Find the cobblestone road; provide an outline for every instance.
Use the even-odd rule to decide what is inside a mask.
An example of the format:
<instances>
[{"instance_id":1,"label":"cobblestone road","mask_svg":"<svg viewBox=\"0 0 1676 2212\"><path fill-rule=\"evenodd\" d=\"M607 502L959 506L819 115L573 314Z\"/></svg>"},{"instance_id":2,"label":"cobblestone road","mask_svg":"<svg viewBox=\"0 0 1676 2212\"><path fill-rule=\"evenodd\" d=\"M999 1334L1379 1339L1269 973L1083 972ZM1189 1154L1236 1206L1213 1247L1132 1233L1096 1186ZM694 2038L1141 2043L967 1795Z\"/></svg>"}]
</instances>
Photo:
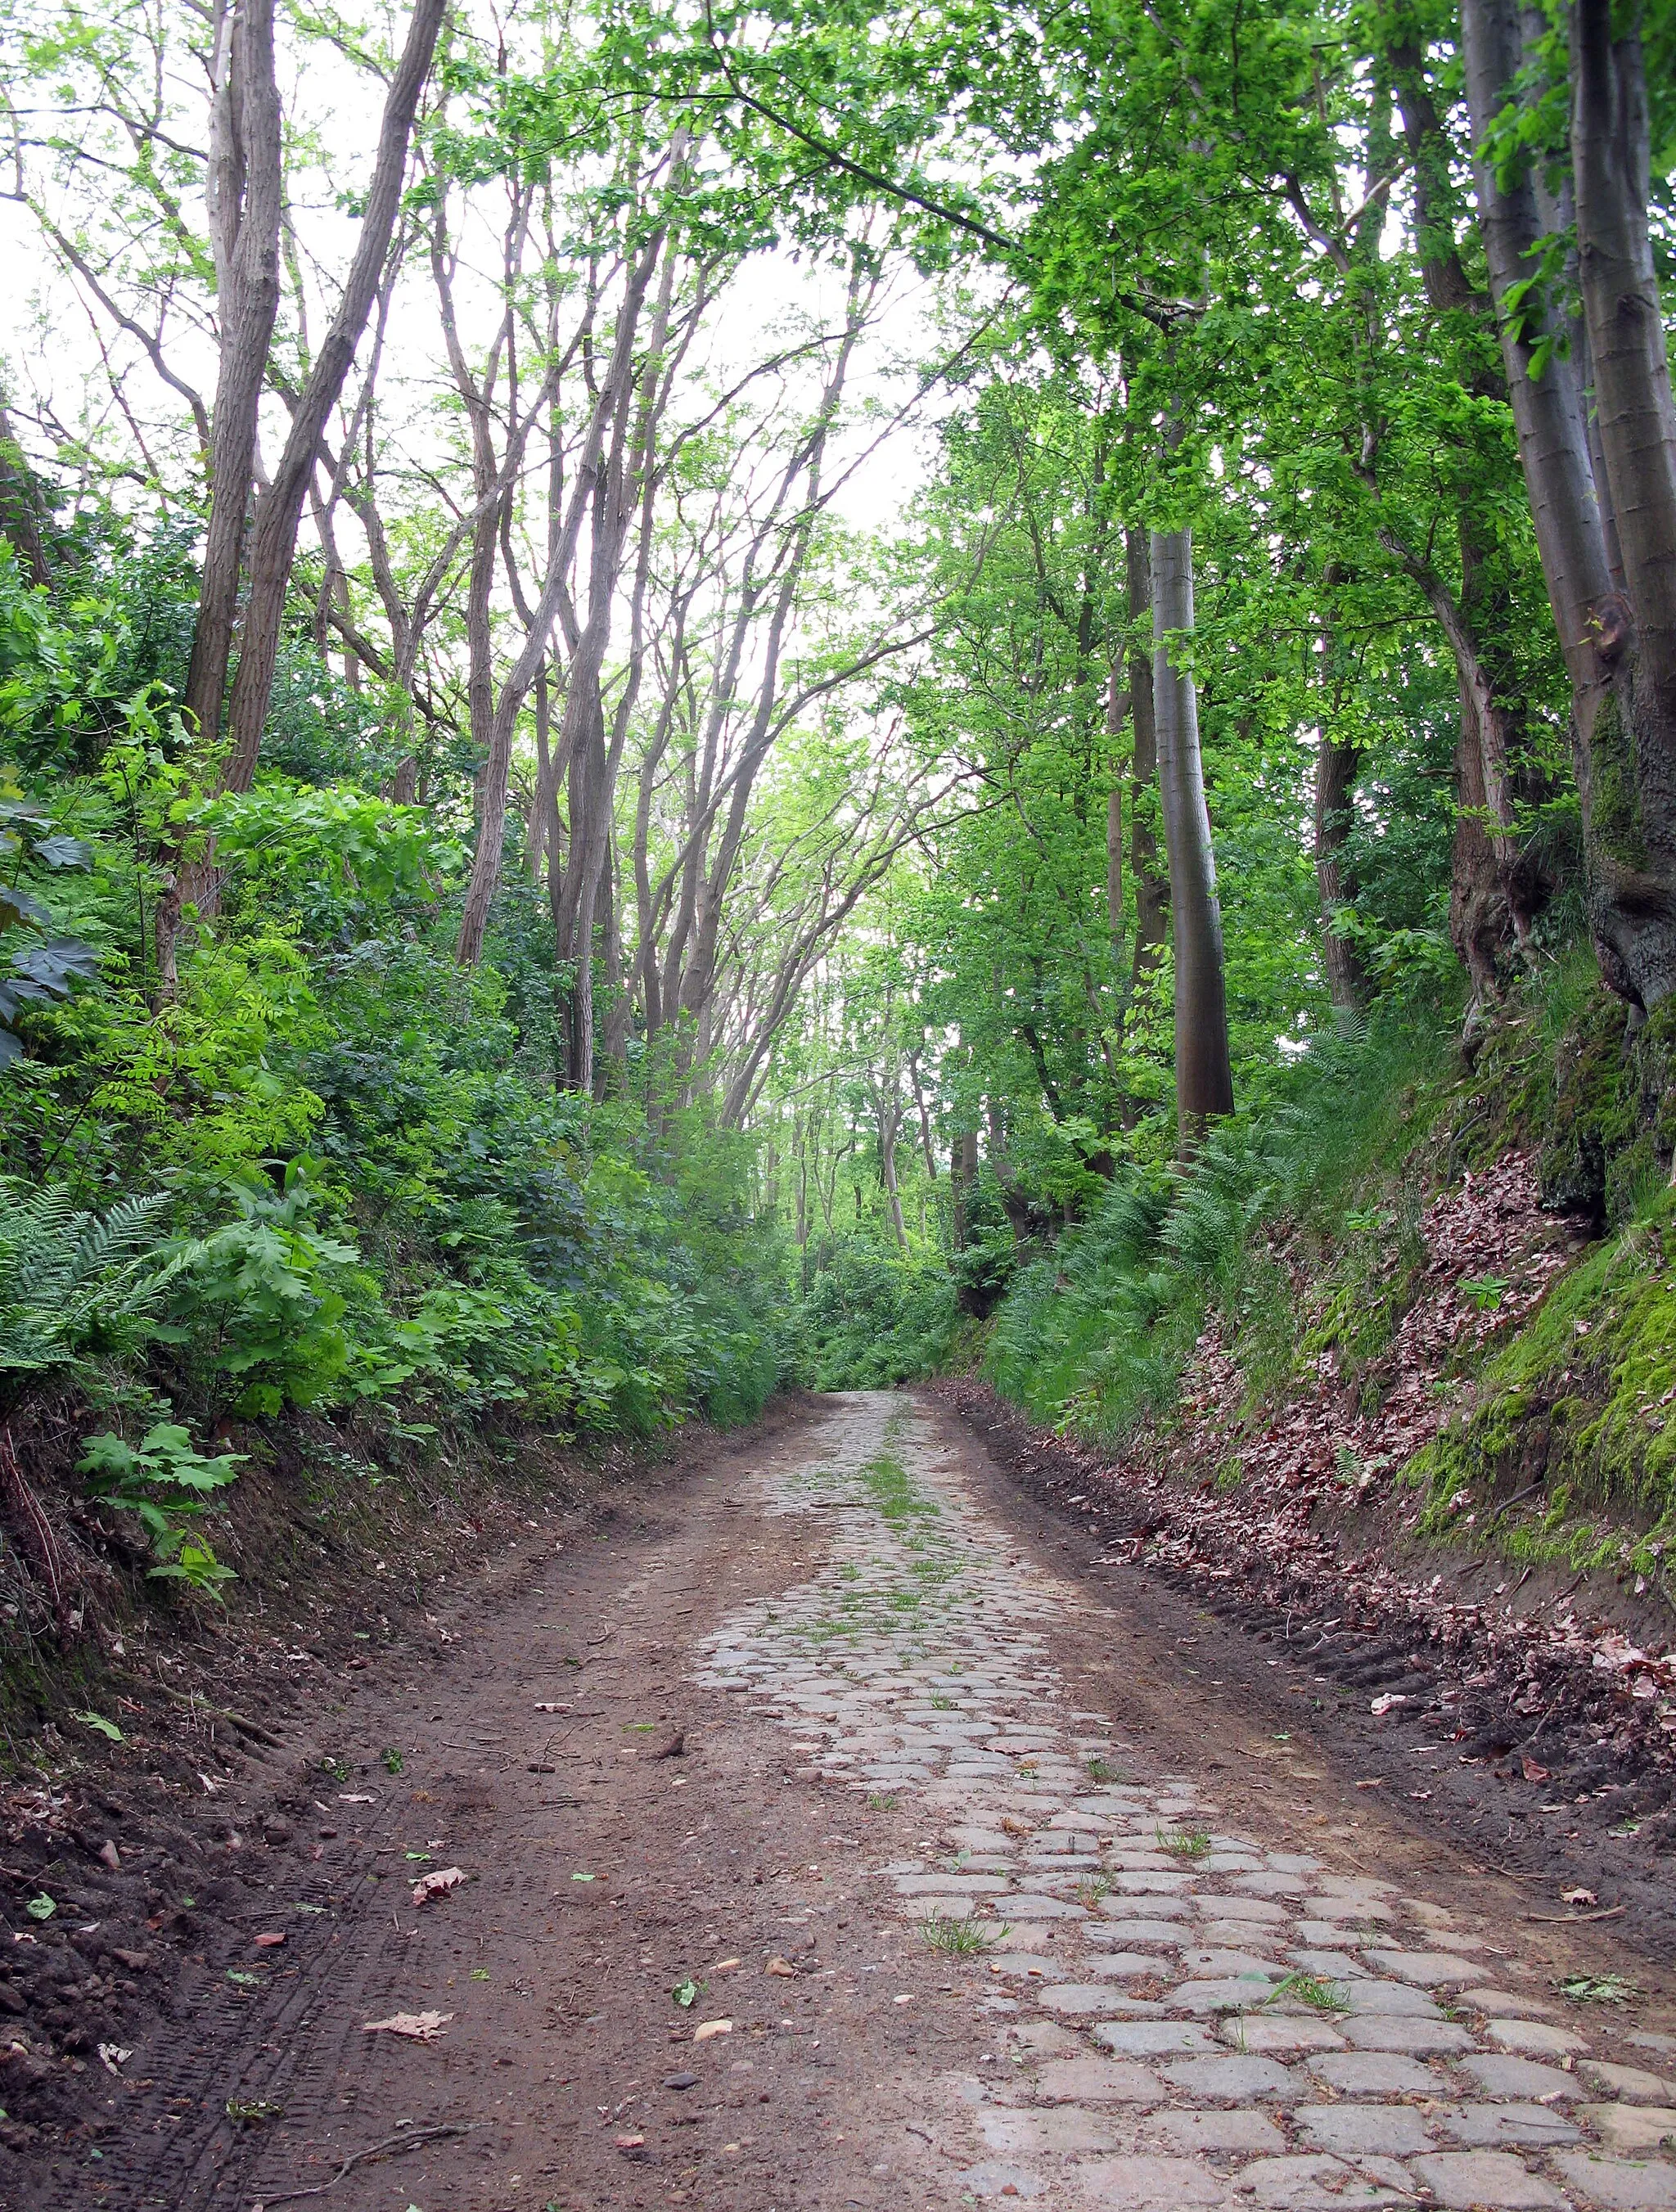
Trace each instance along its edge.
<instances>
[{"instance_id":1,"label":"cobblestone road","mask_svg":"<svg viewBox=\"0 0 1676 2212\"><path fill-rule=\"evenodd\" d=\"M928 2097L923 2136L955 2161L961 2199L1023 2198L1047 2207L1317 2207L1412 2203L1523 2212L1573 2205L1618 2212L1676 2212L1676 2057L1653 2047L1637 2065L1609 2063L1606 2039L1519 1957L1517 1930L1482 1927L1387 1881L1341 1873L1285 1838L1232 1832L1189 1778L1150 1771L1113 1713L1074 1710L1054 1666L1054 1624L1096 1607L1023 1554L962 1489L957 1463L900 1397L855 1395L799 1471L761 1478L761 1508L772 1515L820 1515L832 1544L816 1578L738 1612L706 1644L703 1682L738 1694L750 1714L787 1730L810 1769L871 1798L921 1808L936 1837L919 1856L878 1868L870 1893L877 1913L903 1915L971 1969L971 2061Z\"/></svg>"}]
</instances>

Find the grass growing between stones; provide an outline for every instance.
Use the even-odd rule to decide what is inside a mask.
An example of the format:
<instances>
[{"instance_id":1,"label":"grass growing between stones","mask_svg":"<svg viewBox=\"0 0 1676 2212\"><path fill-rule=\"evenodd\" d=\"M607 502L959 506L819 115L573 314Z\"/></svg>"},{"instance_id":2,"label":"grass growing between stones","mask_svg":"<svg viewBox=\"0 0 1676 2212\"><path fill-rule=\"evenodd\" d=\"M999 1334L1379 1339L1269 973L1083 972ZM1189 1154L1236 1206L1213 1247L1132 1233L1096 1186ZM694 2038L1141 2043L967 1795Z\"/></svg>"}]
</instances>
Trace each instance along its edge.
<instances>
[{"instance_id":1,"label":"grass growing between stones","mask_svg":"<svg viewBox=\"0 0 1676 2212\"><path fill-rule=\"evenodd\" d=\"M1201 1828L1178 1828L1172 1830L1160 1826L1155 1832L1159 1847L1174 1856L1190 1863L1209 1856L1211 1849L1211 1840L1208 1832Z\"/></svg>"},{"instance_id":2,"label":"grass growing between stones","mask_svg":"<svg viewBox=\"0 0 1676 2212\"><path fill-rule=\"evenodd\" d=\"M920 1934L930 1948L951 1956L981 1956L992 1949L1008 1931L1007 1923L984 1923L973 1917L933 1915L920 1924Z\"/></svg>"},{"instance_id":3,"label":"grass growing between stones","mask_svg":"<svg viewBox=\"0 0 1676 2212\"><path fill-rule=\"evenodd\" d=\"M1305 1972L1296 1972L1286 1975L1271 1990L1263 2002L1272 2003L1282 1998L1291 1998L1325 2015L1343 2014L1351 2008L1341 1984Z\"/></svg>"}]
</instances>

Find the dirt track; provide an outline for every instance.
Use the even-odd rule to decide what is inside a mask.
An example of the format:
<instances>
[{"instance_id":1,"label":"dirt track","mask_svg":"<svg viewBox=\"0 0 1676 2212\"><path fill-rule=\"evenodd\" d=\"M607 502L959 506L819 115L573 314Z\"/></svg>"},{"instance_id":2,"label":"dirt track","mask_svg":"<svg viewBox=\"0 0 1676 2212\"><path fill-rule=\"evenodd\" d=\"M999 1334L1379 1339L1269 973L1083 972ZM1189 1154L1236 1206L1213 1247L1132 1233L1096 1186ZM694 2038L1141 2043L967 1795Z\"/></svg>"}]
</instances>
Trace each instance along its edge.
<instances>
[{"instance_id":1,"label":"dirt track","mask_svg":"<svg viewBox=\"0 0 1676 2212\"><path fill-rule=\"evenodd\" d=\"M531 2212L683 2203L732 2209L946 2206L1005 2195L1062 2207L1411 2203L1676 2212L1676 2171L1657 2151L1676 2119L1676 2054L1658 1970L1614 1947L1610 1929L1544 1924L1569 1909L1548 1892L1484 1875L1297 1725L1278 1726L1272 1655L1146 1586L1073 1577L1051 1528L945 1413L865 1395L620 1498L610 1521L532 1538L524 1571L456 1632L446 1658L388 1658L310 1716L228 1809L222 1843L155 1877L169 1908L202 1915L174 2021L113 2063L102 2137L0 2173L15 2209L321 2204L331 2212ZM1641 1986L1630 2003L1568 2005L1552 1981L1614 1966ZM429 2010L449 2017L418 2043L365 2023ZM416 1908L415 1878L457 1865L469 1881ZM924 1922L969 1920L969 1954L929 1944Z\"/></svg>"}]
</instances>

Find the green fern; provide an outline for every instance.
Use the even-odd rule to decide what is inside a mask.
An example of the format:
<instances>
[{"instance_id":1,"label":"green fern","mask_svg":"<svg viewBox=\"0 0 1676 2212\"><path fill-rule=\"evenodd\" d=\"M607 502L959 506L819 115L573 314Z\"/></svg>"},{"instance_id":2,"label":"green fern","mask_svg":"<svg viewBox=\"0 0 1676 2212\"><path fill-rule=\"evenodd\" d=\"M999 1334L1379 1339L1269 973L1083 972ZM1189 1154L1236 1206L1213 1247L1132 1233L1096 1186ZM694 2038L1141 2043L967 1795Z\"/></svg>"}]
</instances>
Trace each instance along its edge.
<instances>
[{"instance_id":1,"label":"green fern","mask_svg":"<svg viewBox=\"0 0 1676 2212\"><path fill-rule=\"evenodd\" d=\"M77 1208L68 1188L58 1184L33 1193L0 1180L0 1414L13 1410L39 1379L76 1370L91 1359L137 1350L152 1333L164 1291L201 1249L170 1239L165 1223L169 1200L163 1195L124 1199L103 1216Z\"/></svg>"}]
</instances>

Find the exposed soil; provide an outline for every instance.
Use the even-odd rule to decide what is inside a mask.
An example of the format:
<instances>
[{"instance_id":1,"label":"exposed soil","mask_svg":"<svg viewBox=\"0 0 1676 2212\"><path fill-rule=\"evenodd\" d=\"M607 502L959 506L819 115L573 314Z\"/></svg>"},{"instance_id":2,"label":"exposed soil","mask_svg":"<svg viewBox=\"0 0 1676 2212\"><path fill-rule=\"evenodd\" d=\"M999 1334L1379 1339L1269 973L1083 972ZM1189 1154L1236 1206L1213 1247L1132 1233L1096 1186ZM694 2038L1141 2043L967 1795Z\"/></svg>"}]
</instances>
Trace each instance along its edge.
<instances>
[{"instance_id":1,"label":"exposed soil","mask_svg":"<svg viewBox=\"0 0 1676 2212\"><path fill-rule=\"evenodd\" d=\"M9 1957L0 1963L0 2207L9 2212L323 2203L330 2212L536 2212L685 2203L739 2209L957 2203L993 2193L959 2132L962 2082L1057 2046L993 2002L983 1963L930 1949L879 1874L929 1851L953 1816L812 1759L792 1712L762 1714L706 1670L703 1644L723 1623L830 1570L835 1516L762 1511L764 1488L802 1480L849 1418L841 1400L623 1478L605 1500L529 1522L497 1555L353 1662L270 1680L259 1737L240 1733L197 1803L112 1763L58 1803L13 1808ZM1183 1582L1099 1559L1098 1534L1059 1502L1047 1462L1031 1464L1029 1490L928 1397L920 1422L999 1553L1060 1595L1046 1641L1064 1697L1099 1704L1151 1773L1185 1778L1264 1844L1424 1894L1445 1923L1512 1929L1527 1974L1622 1972L1638 1994L1587 2019L1595 2051L1667 2067L1668 1904L1596 1827L1560 1837L1508 1813L1531 1795L1397 1715L1377 1723L1318 1653L1294 1657L1266 1613L1239 1625L1236 1591L1205 1604ZM366 2024L430 2011L447 2016L425 2042ZM1575 1921L1559 1891L1581 1882L1618 1918ZM466 1883L416 1906L415 1881L458 1866Z\"/></svg>"}]
</instances>

